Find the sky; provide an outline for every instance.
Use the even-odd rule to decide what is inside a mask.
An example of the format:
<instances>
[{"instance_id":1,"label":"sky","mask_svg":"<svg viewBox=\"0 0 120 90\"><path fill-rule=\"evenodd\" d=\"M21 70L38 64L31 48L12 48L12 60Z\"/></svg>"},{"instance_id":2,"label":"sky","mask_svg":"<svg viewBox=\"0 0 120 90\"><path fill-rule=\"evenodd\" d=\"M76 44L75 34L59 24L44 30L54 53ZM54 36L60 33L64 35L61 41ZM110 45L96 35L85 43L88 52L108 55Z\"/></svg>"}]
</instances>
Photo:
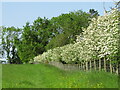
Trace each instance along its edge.
<instances>
[{"instance_id":1,"label":"sky","mask_svg":"<svg viewBox=\"0 0 120 90\"><path fill-rule=\"evenodd\" d=\"M120 1L118 0L0 0L3 2L101 2L102 1L107 2Z\"/></svg>"},{"instance_id":2,"label":"sky","mask_svg":"<svg viewBox=\"0 0 120 90\"><path fill-rule=\"evenodd\" d=\"M2 2L2 25L8 27L13 26L18 27L22 27L24 26L26 22L30 22L31 23L36 19L38 18L36 17L47 17L49 19L53 17L59 16L62 13L67 13L71 11L82 10L86 12L90 11L88 10L90 9L94 9L98 11L100 15L103 15L104 10L103 7L103 2ZM111 9L109 8L114 6L113 2L104 2L104 7L105 5L106 10L110 10L108 9Z\"/></svg>"}]
</instances>

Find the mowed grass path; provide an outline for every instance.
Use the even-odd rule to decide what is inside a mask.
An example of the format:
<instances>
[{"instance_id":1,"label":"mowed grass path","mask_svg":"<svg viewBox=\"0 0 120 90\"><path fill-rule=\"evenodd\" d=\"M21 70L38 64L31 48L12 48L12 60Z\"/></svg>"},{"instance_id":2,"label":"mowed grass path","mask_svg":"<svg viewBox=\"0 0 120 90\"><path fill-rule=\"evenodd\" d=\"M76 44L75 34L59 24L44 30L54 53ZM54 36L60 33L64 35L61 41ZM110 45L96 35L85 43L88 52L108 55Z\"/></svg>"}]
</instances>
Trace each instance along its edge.
<instances>
[{"instance_id":1,"label":"mowed grass path","mask_svg":"<svg viewBox=\"0 0 120 90\"><path fill-rule=\"evenodd\" d=\"M67 71L61 70L53 66L44 64L38 64L32 65L34 64L15 65L11 65L7 64L9 65L2 65L2 88L117 88L118 86L118 80L117 75L115 75L108 73L102 71L102 72L95 71L93 72L73 71Z\"/></svg>"}]
</instances>

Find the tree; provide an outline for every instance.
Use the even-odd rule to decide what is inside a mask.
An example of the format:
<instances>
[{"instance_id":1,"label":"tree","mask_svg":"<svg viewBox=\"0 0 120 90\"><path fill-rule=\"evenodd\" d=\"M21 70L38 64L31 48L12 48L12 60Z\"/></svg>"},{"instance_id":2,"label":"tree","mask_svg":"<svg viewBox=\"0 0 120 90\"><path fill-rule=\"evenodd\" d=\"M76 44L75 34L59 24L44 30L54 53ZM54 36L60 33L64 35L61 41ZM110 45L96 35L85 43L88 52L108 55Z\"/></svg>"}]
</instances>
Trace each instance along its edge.
<instances>
[{"instance_id":1,"label":"tree","mask_svg":"<svg viewBox=\"0 0 120 90\"><path fill-rule=\"evenodd\" d=\"M3 50L2 51L3 56L5 56L6 53L6 57L9 63L12 64L17 63L21 63L20 59L18 55L17 48L15 46L14 42L15 38L14 40L15 37L19 37L19 33L20 29L16 29L15 27L7 27L9 28L3 27L2 34L2 42L1 46Z\"/></svg>"},{"instance_id":2,"label":"tree","mask_svg":"<svg viewBox=\"0 0 120 90\"><path fill-rule=\"evenodd\" d=\"M66 14L61 14L61 15L57 17L53 17L51 20L51 25L52 23L51 28L51 30L55 31L51 34L54 34L55 37L53 39L52 37L48 45L47 46L47 51L49 46L49 49L54 47L54 48L56 47L63 46L67 44L74 43L74 42L76 39L76 35L78 35L78 34L83 32L82 27L86 28L89 24L90 18L90 14L87 13L82 11L83 10L77 10L79 11L70 12ZM63 39L58 39L61 38Z\"/></svg>"},{"instance_id":3,"label":"tree","mask_svg":"<svg viewBox=\"0 0 120 90\"><path fill-rule=\"evenodd\" d=\"M0 27L0 58L2 58L2 27Z\"/></svg>"},{"instance_id":4,"label":"tree","mask_svg":"<svg viewBox=\"0 0 120 90\"><path fill-rule=\"evenodd\" d=\"M48 50L48 51L43 53L43 54L38 56L34 58L35 61L42 62L61 61L59 62L63 61L67 63L77 63L89 61L98 60L98 59L101 60L104 58L106 58L103 60L110 60L115 62L119 62L117 61L120 60L120 44L119 46L120 40L120 31L118 27L119 25L119 20L120 12L117 10L115 9L110 11L110 14L102 16L100 16L97 18L93 18L91 23L87 28L84 28L83 36L84 36L82 40L81 41L79 34L77 37L77 42L73 44L64 45L63 47L59 47L52 49Z\"/></svg>"},{"instance_id":5,"label":"tree","mask_svg":"<svg viewBox=\"0 0 120 90\"><path fill-rule=\"evenodd\" d=\"M98 11L94 10L95 9L91 9L90 8L89 13L91 16L91 17L95 17L99 16Z\"/></svg>"},{"instance_id":6,"label":"tree","mask_svg":"<svg viewBox=\"0 0 120 90\"><path fill-rule=\"evenodd\" d=\"M67 35L62 33L63 34L58 34L56 37L52 38L52 39L47 45L45 48L46 48L46 50L52 49L56 47L59 47L64 46L64 45L69 43L69 39Z\"/></svg>"},{"instance_id":7,"label":"tree","mask_svg":"<svg viewBox=\"0 0 120 90\"><path fill-rule=\"evenodd\" d=\"M16 45L18 50L18 54L20 58L22 61L23 62L27 63L31 60L36 56L39 54L42 54L45 50L45 46L48 44L51 33L52 32L49 32L50 23L49 20L44 17L43 19L39 17L33 22L33 25L29 25L31 24L28 22L26 24L23 28L22 30L22 34L21 39L17 39L16 37Z\"/></svg>"}]
</instances>

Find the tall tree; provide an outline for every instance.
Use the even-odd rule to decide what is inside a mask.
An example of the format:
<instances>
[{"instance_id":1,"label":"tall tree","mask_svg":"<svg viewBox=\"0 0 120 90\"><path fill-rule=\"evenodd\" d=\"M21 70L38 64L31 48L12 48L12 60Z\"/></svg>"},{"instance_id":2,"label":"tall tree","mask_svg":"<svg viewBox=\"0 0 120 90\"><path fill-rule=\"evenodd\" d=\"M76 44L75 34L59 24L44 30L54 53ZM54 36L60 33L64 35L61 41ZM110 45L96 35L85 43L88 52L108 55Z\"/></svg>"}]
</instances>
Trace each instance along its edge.
<instances>
[{"instance_id":1,"label":"tall tree","mask_svg":"<svg viewBox=\"0 0 120 90\"><path fill-rule=\"evenodd\" d=\"M82 11L83 10L77 10L79 11L70 12L66 14L61 14L61 15L57 17L53 17L51 20L52 24L51 29L53 26L55 33L54 31L55 37L52 39L51 39L50 43L46 46L48 50L49 49L56 47L59 47L70 43L74 43L74 42L76 39L76 35L77 35L83 32L82 27L86 28L89 24L90 19L90 17L91 19L90 14L87 13ZM57 38L61 38L64 37L64 39L62 40ZM58 42L56 43L54 42ZM62 35L59 35L60 34ZM66 36L63 36L64 35ZM59 45L58 43L59 42Z\"/></svg>"},{"instance_id":2,"label":"tall tree","mask_svg":"<svg viewBox=\"0 0 120 90\"><path fill-rule=\"evenodd\" d=\"M89 13L91 16L91 17L95 17L99 16L99 14L97 10L91 9L90 8Z\"/></svg>"},{"instance_id":3,"label":"tall tree","mask_svg":"<svg viewBox=\"0 0 120 90\"><path fill-rule=\"evenodd\" d=\"M20 29L16 29L15 27L7 27L9 28L3 27L2 34L2 45L1 43L2 51L4 53L1 53L5 56L6 56L7 59L10 64L19 63L21 63L20 58L19 58L17 50L14 43L15 38L14 40L15 37L19 37L19 33Z\"/></svg>"},{"instance_id":4,"label":"tall tree","mask_svg":"<svg viewBox=\"0 0 120 90\"><path fill-rule=\"evenodd\" d=\"M50 36L51 32L49 32L49 28L47 27L51 26L48 24L50 24L49 20L44 17L45 18L42 18L38 17L33 23L33 25L29 25L31 24L28 22L26 24L23 28L23 30L22 34L21 39L16 39L16 44L18 51L18 55L19 55L21 60L26 63L33 59L33 58L39 54L41 54L45 51L45 47L48 43Z\"/></svg>"},{"instance_id":5,"label":"tall tree","mask_svg":"<svg viewBox=\"0 0 120 90\"><path fill-rule=\"evenodd\" d=\"M2 58L2 27L0 27L0 58Z\"/></svg>"}]
</instances>

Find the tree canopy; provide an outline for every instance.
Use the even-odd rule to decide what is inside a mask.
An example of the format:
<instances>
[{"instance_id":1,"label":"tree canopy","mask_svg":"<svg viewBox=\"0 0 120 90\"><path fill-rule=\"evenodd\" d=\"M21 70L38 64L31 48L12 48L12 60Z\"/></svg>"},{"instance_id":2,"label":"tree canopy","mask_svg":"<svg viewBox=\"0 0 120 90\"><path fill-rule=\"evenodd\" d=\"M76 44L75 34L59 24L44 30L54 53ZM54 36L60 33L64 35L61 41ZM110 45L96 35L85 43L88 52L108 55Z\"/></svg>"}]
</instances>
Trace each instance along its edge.
<instances>
[{"instance_id":1,"label":"tree canopy","mask_svg":"<svg viewBox=\"0 0 120 90\"><path fill-rule=\"evenodd\" d=\"M90 24L87 28L83 28L84 31L81 38L81 34L77 36L77 38L76 43L72 44L69 44L62 47L58 47L53 49L48 50L48 51L43 53L43 54L38 56L34 58L35 61L40 62L46 62L54 61L70 63L78 63L92 60L96 60L104 58L106 58L115 62L118 62L120 60L119 55L120 53L119 48L120 44L119 46L120 38L120 32L118 26L119 28L119 21L120 13L117 9L113 9L107 14L103 16L99 16L98 18L93 18Z\"/></svg>"},{"instance_id":2,"label":"tree canopy","mask_svg":"<svg viewBox=\"0 0 120 90\"><path fill-rule=\"evenodd\" d=\"M1 46L2 48L1 53L5 55L2 56L6 55L7 60L12 64L13 63L28 63L28 62L33 60L34 57L47 51L54 48L63 46L68 44L72 44L74 43L76 39L76 35L82 34L84 32L82 28L86 28L88 27L91 20L91 18L96 17L98 14L98 12L92 9L90 14L81 10L71 12L64 14L59 15L58 17L54 17L50 19L49 19L45 17L44 18L38 17L36 20L35 19L31 25L29 22L26 22L26 26L25 24L22 28L8 27L3 27L2 30L2 42ZM92 14L96 15L92 17L91 16Z\"/></svg>"}]
</instances>

